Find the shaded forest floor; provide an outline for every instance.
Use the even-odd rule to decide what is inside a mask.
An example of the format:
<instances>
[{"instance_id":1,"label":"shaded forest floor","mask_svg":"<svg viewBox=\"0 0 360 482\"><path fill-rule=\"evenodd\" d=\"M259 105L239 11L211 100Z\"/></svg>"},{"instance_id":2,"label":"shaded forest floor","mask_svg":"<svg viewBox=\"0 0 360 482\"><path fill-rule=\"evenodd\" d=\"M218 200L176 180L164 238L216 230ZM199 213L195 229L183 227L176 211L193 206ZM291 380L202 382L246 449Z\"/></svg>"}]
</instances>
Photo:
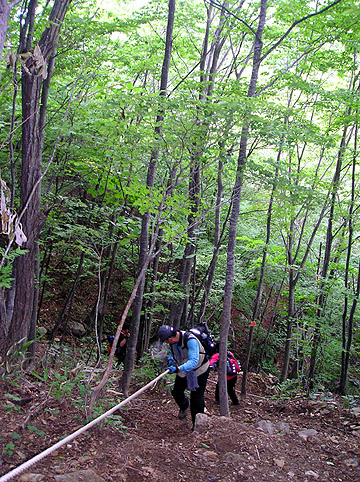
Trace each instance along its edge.
<instances>
[{"instance_id":1,"label":"shaded forest floor","mask_svg":"<svg viewBox=\"0 0 360 482\"><path fill-rule=\"evenodd\" d=\"M248 396L239 406L231 406L231 419L219 417L219 407L214 404L213 397L217 374L211 372L206 393L206 412L208 416L204 426L192 433L190 418L180 422L177 417L178 410L169 392L172 377L145 392L116 413L119 417L97 425L34 465L15 480L24 481L83 481L96 482L107 481L132 482L149 481L160 482L183 481L215 482L276 481L283 482L316 480L325 482L360 481L360 419L359 406L344 407L339 399L331 396L306 399L300 395L290 400L274 399L274 388L266 377L250 374ZM37 378L20 381L19 387L0 382L1 451L0 474L4 474L78 429L82 424L82 408L71 401L71 397L49 392ZM106 397L115 405L119 402L115 376L106 389ZM145 385L144 381L136 380L132 387L131 393ZM255 426L262 421L268 421L267 427L272 434ZM237 385L240 390L240 376Z\"/></svg>"}]
</instances>

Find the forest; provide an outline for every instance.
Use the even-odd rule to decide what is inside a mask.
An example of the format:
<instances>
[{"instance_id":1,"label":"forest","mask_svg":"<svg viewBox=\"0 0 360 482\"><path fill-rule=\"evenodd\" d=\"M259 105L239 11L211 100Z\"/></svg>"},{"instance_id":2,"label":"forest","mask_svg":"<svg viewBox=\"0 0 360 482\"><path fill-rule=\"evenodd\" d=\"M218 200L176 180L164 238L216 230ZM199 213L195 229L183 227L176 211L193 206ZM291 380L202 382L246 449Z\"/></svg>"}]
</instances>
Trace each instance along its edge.
<instances>
[{"instance_id":1,"label":"forest","mask_svg":"<svg viewBox=\"0 0 360 482\"><path fill-rule=\"evenodd\" d=\"M39 344L61 347L65 343L91 347L95 365L104 357L104 336L114 334L116 342L125 321L131 324L126 359L118 382L124 393L129 391L133 371L148 358L162 323L184 329L205 321L220 344L219 384L223 394L225 390L226 347L233 349L243 368L241 392L245 397L247 381L252 373L272 374L284 389L304 392L331 391L343 396L359 396L360 386L360 194L358 125L360 120L360 5L355 0L256 0L151 0L143 3L124 0L109 2L58 0L0 0L0 177L1 181L0 296L0 377L10 379L18 368L31 367ZM223 416L230 412L224 396L219 407Z\"/></svg>"}]
</instances>

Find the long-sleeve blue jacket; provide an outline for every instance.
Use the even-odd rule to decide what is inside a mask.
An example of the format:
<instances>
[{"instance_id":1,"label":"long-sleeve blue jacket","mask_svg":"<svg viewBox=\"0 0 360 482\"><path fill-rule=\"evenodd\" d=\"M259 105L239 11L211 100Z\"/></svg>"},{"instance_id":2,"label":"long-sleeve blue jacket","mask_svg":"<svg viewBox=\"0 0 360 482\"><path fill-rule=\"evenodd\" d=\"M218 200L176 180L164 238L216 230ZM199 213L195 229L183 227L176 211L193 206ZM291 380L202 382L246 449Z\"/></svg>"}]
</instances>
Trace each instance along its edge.
<instances>
[{"instance_id":1,"label":"long-sleeve blue jacket","mask_svg":"<svg viewBox=\"0 0 360 482\"><path fill-rule=\"evenodd\" d=\"M180 361L179 370L181 372L188 372L195 369L199 362L199 341L195 338L189 338L187 342L187 359L185 362L183 359L182 352L182 343L183 337L181 337L179 344L176 343L172 345L172 349L170 348L168 359L168 366L175 365ZM173 351L175 352L176 349L176 361L173 355Z\"/></svg>"}]
</instances>

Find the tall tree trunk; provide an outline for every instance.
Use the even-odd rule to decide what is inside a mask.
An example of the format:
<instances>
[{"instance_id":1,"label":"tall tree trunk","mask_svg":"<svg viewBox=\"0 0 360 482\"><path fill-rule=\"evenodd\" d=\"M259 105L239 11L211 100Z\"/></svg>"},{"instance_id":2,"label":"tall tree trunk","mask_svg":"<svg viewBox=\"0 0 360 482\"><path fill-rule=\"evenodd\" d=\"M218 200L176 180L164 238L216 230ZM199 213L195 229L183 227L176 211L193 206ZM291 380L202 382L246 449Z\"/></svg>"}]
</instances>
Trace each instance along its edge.
<instances>
[{"instance_id":1,"label":"tall tree trunk","mask_svg":"<svg viewBox=\"0 0 360 482\"><path fill-rule=\"evenodd\" d=\"M143 355L144 351L149 347L151 329L153 321L153 316L156 300L156 284L158 277L158 265L159 267L161 249L163 234L163 229L159 229L159 233L155 245L155 251L157 254L154 258L152 265L149 293L150 297L147 310L144 310L144 315L142 319L143 322L140 326L138 341L137 355L139 360ZM176 168L171 168L170 170L168 184L168 194L171 192L175 184Z\"/></svg>"},{"instance_id":2,"label":"tall tree trunk","mask_svg":"<svg viewBox=\"0 0 360 482\"><path fill-rule=\"evenodd\" d=\"M156 300L156 284L158 277L158 269L160 258L160 251L162 240L163 234L163 230L160 228L158 238L156 241L156 245L155 250L159 254L153 260L149 294L151 295L150 300L148 308L148 316L144 316L144 320L142 332L139 337L139 344L138 356L139 358L143 355L144 351L148 349L150 341L150 337L151 329L153 321L153 314L155 306Z\"/></svg>"},{"instance_id":3,"label":"tall tree trunk","mask_svg":"<svg viewBox=\"0 0 360 482\"><path fill-rule=\"evenodd\" d=\"M108 309L109 300L111 292L111 284L113 272L114 271L116 255L118 247L118 242L115 242L112 247L110 259L107 271L107 275L105 281L100 283L105 285L102 291L102 299L100 302L98 317L98 327L99 339L102 339L104 319Z\"/></svg>"},{"instance_id":4,"label":"tall tree trunk","mask_svg":"<svg viewBox=\"0 0 360 482\"><path fill-rule=\"evenodd\" d=\"M22 164L20 184L20 206L22 213L22 224L27 240L23 247L27 249L27 253L16 259L16 291L14 308L5 346L9 347L22 339L27 340L29 335L32 317L35 312L34 305L37 299L35 282L37 243L41 227L44 222L45 217L40 208L41 178L41 164L44 133L43 129L45 120L46 110L47 85L51 76L51 67L48 72L50 59L56 48L61 26L71 0L55 0L49 19L49 27L45 29L38 43L31 52L33 37L36 2L31 0L28 7L25 25L28 29L27 36L24 27L21 33L21 53L30 52L29 56L22 66ZM42 95L43 80L47 79L44 90Z\"/></svg>"},{"instance_id":5,"label":"tall tree trunk","mask_svg":"<svg viewBox=\"0 0 360 482\"><path fill-rule=\"evenodd\" d=\"M1 64L3 48L5 43L7 27L8 27L8 22L10 15L11 9L20 3L21 0L16 0L10 3L6 0L0 0L0 66ZM1 72L0 77L1 79Z\"/></svg>"},{"instance_id":6,"label":"tall tree trunk","mask_svg":"<svg viewBox=\"0 0 360 482\"><path fill-rule=\"evenodd\" d=\"M220 245L220 232L221 210L221 205L223 190L223 181L222 177L223 167L223 161L221 155L218 163L217 178L217 193L215 210L214 235L214 246L213 255L208 271L205 286L198 317L199 322L202 322L204 318L207 303L214 277L218 256Z\"/></svg>"},{"instance_id":7,"label":"tall tree trunk","mask_svg":"<svg viewBox=\"0 0 360 482\"><path fill-rule=\"evenodd\" d=\"M192 268L194 263L195 249L195 231L197 226L196 222L200 201L200 166L197 159L193 159L190 176L189 197L191 205L190 213L188 217L188 223L189 227L187 231L188 241L185 248L180 268L179 279L180 287L183 295L183 299L180 302L174 303L171 306L169 317L169 323L176 328L187 326L187 315L188 311L190 282Z\"/></svg>"},{"instance_id":8,"label":"tall tree trunk","mask_svg":"<svg viewBox=\"0 0 360 482\"><path fill-rule=\"evenodd\" d=\"M229 416L229 410L227 392L226 367L226 359L228 335L230 323L235 261L236 238L237 226L240 208L240 202L243 179L243 174L246 164L248 135L249 133L249 125L247 121L242 129L238 158L236 178L232 196L232 209L229 227L229 235L227 251L227 258L224 293L223 312L220 333L219 368L219 380L220 414L223 416ZM262 44L262 36L266 20L267 0L261 0L258 25L254 41L254 48L252 72L248 92L248 97L250 98L255 96L258 77L261 60Z\"/></svg>"},{"instance_id":9,"label":"tall tree trunk","mask_svg":"<svg viewBox=\"0 0 360 482\"><path fill-rule=\"evenodd\" d=\"M95 301L94 305L91 310L87 315L83 323L90 329L94 326L95 319L97 318L98 334L100 339L102 338L103 328L103 323L107 310L110 293L111 282L114 269L115 259L118 247L118 243L116 240L113 244L109 244L104 250L103 262L105 266L101 270L99 299ZM117 219L115 215L112 215L111 219L112 221L110 225L109 234L110 240L114 235L114 228Z\"/></svg>"},{"instance_id":10,"label":"tall tree trunk","mask_svg":"<svg viewBox=\"0 0 360 482\"><path fill-rule=\"evenodd\" d=\"M282 292L282 288L285 280L285 276L281 282L276 298L275 303L273 307L271 319L269 324L263 345L262 344L261 350L260 357L258 365L258 370L259 372L262 368L262 367L264 356L269 339L274 323L278 313L277 314L277 309L280 299Z\"/></svg>"},{"instance_id":11,"label":"tall tree trunk","mask_svg":"<svg viewBox=\"0 0 360 482\"><path fill-rule=\"evenodd\" d=\"M34 294L33 309L31 317L28 336L28 340L35 340L36 336L37 315L38 311L39 293L39 248L37 244L35 246L35 252L34 287ZM35 355L35 349L36 347L35 342L30 344L27 351L29 363L32 363Z\"/></svg>"},{"instance_id":12,"label":"tall tree trunk","mask_svg":"<svg viewBox=\"0 0 360 482\"><path fill-rule=\"evenodd\" d=\"M290 360L292 342L293 328L294 317L295 309L295 289L298 277L296 277L294 268L289 263L288 288L288 300L287 319L286 336L284 352L282 369L280 377L280 381L283 382L285 381L288 375ZM289 254L291 253L292 247L292 240L289 246ZM287 258L292 259L291 255Z\"/></svg>"},{"instance_id":13,"label":"tall tree trunk","mask_svg":"<svg viewBox=\"0 0 360 482\"><path fill-rule=\"evenodd\" d=\"M316 223L312 229L311 234L307 242L305 251L300 262L298 261L299 249L303 240L304 229L300 229L301 233L297 242L297 247L295 248L295 240L294 236L295 218L290 219L289 232L286 245L287 263L289 271L288 278L288 301L287 320L286 337L284 350L283 363L280 379L281 382L285 381L288 375L290 360L292 341L293 329L293 325L295 318L295 289L303 270L316 234L325 214L327 207L327 199L323 206ZM303 217L303 227L308 218L310 206L310 202Z\"/></svg>"},{"instance_id":14,"label":"tall tree trunk","mask_svg":"<svg viewBox=\"0 0 360 482\"><path fill-rule=\"evenodd\" d=\"M354 325L354 317L357 306L359 300L360 290L360 260L357 268L358 272L356 284L356 288L349 315L348 322L347 330L344 338L341 365L341 372L339 385L337 389L337 392L343 395L345 394L346 383L348 370L350 361L350 352L352 344ZM346 330L346 326L343 326L343 330Z\"/></svg>"},{"instance_id":15,"label":"tall tree trunk","mask_svg":"<svg viewBox=\"0 0 360 482\"><path fill-rule=\"evenodd\" d=\"M301 252L300 248L303 242L305 224L308 220L310 210L312 206L312 196L310 196L304 205L305 212L302 216L301 223L302 227L299 231L300 235L295 246L295 227L296 217L291 217L287 237L285 244L287 260L287 264L289 272L288 277L288 303L287 318L286 337L284 350L283 363L280 379L281 382L285 381L288 376L292 344L293 326L296 314L295 309L295 289L302 273L313 243L315 236L324 217L328 206L328 198L325 199L323 206L316 222L311 232L309 239L306 243L306 248L301 260L298 259ZM293 183L296 188L299 183L299 174L301 171L301 162L305 149L305 144L298 155L296 177ZM313 183L313 189L315 189L315 183L318 178L319 169L323 158L323 152L322 150L318 163ZM289 175L293 176L292 171L291 155L289 161ZM291 188L291 194L293 193Z\"/></svg>"},{"instance_id":16,"label":"tall tree trunk","mask_svg":"<svg viewBox=\"0 0 360 482\"><path fill-rule=\"evenodd\" d=\"M348 298L347 291L349 287L349 273L353 240L353 217L355 193L355 187L357 142L358 126L356 125L354 137L354 149L352 171L352 179L351 200L349 208L348 231L348 244L346 261L344 285L345 292L344 305L342 319L342 343L341 368L339 384L337 390L341 395L345 394L346 383L350 357L350 351L352 343L353 333L353 319L359 296L360 274L360 263L359 261L357 284L355 294L350 312L349 318L347 324Z\"/></svg>"},{"instance_id":17,"label":"tall tree trunk","mask_svg":"<svg viewBox=\"0 0 360 482\"><path fill-rule=\"evenodd\" d=\"M254 305L253 309L252 318L250 325L246 349L245 356L245 362L243 366L243 371L241 393L242 398L246 398L246 391L247 377L252 346L253 334L260 308L265 270L267 254L270 239L271 229L272 209L273 207L274 197L277 186L276 186L278 177L280 160L282 151L282 140L277 157L277 165L275 169L273 185L268 206L266 226L266 236L265 245L263 250L262 261L260 268L260 273Z\"/></svg>"},{"instance_id":18,"label":"tall tree trunk","mask_svg":"<svg viewBox=\"0 0 360 482\"><path fill-rule=\"evenodd\" d=\"M343 158L346 147L346 141L348 126L345 126L341 140L337 158L337 162L332 182L332 188L328 221L326 239L326 243L324 251L324 258L321 273L321 281L317 306L315 317L315 325L311 351L307 386L307 390L313 389L317 353L321 338L321 328L325 310L327 294L326 282L331 256L333 241L333 229L334 213L337 200L337 195L339 188L339 184ZM350 117L351 109L350 106L346 114Z\"/></svg>"},{"instance_id":19,"label":"tall tree trunk","mask_svg":"<svg viewBox=\"0 0 360 482\"><path fill-rule=\"evenodd\" d=\"M188 327L188 311L190 288L191 273L195 263L195 251L196 239L195 232L197 227L196 220L200 204L200 160L203 154L203 141L197 141L194 146L194 152L192 156L192 165L190 175L189 194L189 198L191 206L191 211L188 217L189 228L187 232L188 238L181 264L178 278L183 297L180 302L171 304L169 318L169 323L178 329L179 326ZM215 32L213 42L210 51L208 51L209 36L212 18L212 6L210 5L207 12L207 22L200 61L200 82L205 84L198 98L204 102L209 102L213 92L218 65L219 57L226 38L222 35L227 19L224 8L222 9L219 20L219 24ZM197 125L202 128L203 132L200 139L205 139L209 124L209 120L202 121L199 115L196 120ZM211 65L208 74L205 74L206 68L206 61L210 55ZM223 6L227 5L228 1L224 1Z\"/></svg>"},{"instance_id":20,"label":"tall tree trunk","mask_svg":"<svg viewBox=\"0 0 360 482\"><path fill-rule=\"evenodd\" d=\"M81 253L77 270L71 289L66 298L65 303L56 323L51 333L51 342L52 344L57 333L61 326L66 327L67 322L71 314L72 306L74 297L76 290L77 285L81 275L85 254L83 250Z\"/></svg>"},{"instance_id":21,"label":"tall tree trunk","mask_svg":"<svg viewBox=\"0 0 360 482\"><path fill-rule=\"evenodd\" d=\"M145 273L139 284L134 302L130 331L131 335L127 344L127 353L124 370L120 383L120 388L126 395L129 389L131 374L134 366L136 353L136 348L138 337L145 282ZM167 88L172 46L172 40L175 12L175 0L169 0L168 7L168 18L165 51L162 69L160 88L160 96L165 97ZM146 212L142 217L142 223L140 239L140 248L138 266L138 273L140 273L146 260L148 252L150 213ZM154 185L154 181L158 158L159 158L159 149L157 146L152 152L147 175L147 186L150 190ZM159 139L161 134L164 112L160 111L156 119L155 138Z\"/></svg>"}]
</instances>

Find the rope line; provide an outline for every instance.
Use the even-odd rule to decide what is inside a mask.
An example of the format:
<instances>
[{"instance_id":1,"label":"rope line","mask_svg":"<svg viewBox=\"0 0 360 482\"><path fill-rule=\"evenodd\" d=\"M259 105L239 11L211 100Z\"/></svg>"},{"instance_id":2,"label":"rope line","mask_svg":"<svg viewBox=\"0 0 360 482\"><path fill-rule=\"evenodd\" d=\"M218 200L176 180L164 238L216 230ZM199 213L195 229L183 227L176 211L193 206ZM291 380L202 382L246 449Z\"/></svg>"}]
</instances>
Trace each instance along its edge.
<instances>
[{"instance_id":1,"label":"rope line","mask_svg":"<svg viewBox=\"0 0 360 482\"><path fill-rule=\"evenodd\" d=\"M0 482L5 482L11 479L25 470L40 460L59 448L63 445L69 442L102 420L110 415L118 409L123 406L128 402L135 398L153 385L158 381L165 375L170 372L167 370L161 374L154 379L136 392L100 416L90 422L83 427L79 429L55 444L31 459L25 462L16 468L6 474L0 478Z\"/></svg>"}]
</instances>

